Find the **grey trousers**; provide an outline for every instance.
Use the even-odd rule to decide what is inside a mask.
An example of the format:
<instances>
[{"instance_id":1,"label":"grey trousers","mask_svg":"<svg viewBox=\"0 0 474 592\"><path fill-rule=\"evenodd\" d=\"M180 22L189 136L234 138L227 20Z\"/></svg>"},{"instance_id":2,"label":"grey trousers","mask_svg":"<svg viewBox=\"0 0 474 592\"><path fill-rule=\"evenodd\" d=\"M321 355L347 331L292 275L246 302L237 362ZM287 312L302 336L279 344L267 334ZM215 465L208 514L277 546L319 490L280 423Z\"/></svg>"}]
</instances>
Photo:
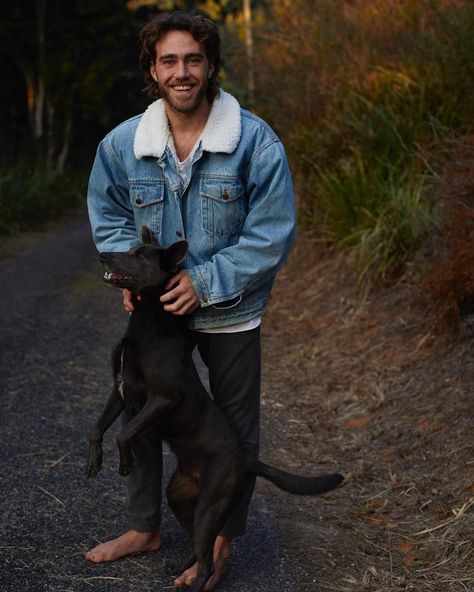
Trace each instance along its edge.
<instances>
[{"instance_id":1,"label":"grey trousers","mask_svg":"<svg viewBox=\"0 0 474 592\"><path fill-rule=\"evenodd\" d=\"M209 370L209 382L212 396L227 418L243 448L253 457L257 457L259 448L260 385L261 362L260 349L260 327L249 331L234 333L218 333L214 334L194 332L197 347L202 358ZM128 508L131 529L143 532L151 532L159 528L161 519L162 477L163 466L161 441L158 433L149 430L134 440L132 448L135 463L132 472L127 478ZM233 510L220 534L232 538L244 534L249 505L255 485L255 478L249 477L247 487ZM124 417L122 422L126 423L130 418Z\"/></svg>"}]
</instances>

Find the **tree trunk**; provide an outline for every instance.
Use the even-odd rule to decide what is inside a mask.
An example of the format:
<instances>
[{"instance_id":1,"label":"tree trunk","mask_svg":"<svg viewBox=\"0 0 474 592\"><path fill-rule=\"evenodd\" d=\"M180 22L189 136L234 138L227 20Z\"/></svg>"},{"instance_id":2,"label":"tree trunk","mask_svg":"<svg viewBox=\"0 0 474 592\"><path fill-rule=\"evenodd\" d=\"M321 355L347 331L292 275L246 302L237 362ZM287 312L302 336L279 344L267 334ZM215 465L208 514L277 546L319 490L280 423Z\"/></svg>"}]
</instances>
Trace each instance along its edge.
<instances>
[{"instance_id":1,"label":"tree trunk","mask_svg":"<svg viewBox=\"0 0 474 592\"><path fill-rule=\"evenodd\" d=\"M37 41L38 51L38 59L36 75L36 87L33 123L33 134L39 149L39 157L43 156L44 146L44 136L45 134L44 125L46 97L46 88L44 76L45 62L45 21L47 0L36 0Z\"/></svg>"},{"instance_id":2,"label":"tree trunk","mask_svg":"<svg viewBox=\"0 0 474 592\"><path fill-rule=\"evenodd\" d=\"M243 9L245 32L246 58L247 64L247 84L249 103L249 108L252 109L255 105L255 81L254 58L253 31L252 23L251 0L243 0Z\"/></svg>"},{"instance_id":3,"label":"tree trunk","mask_svg":"<svg viewBox=\"0 0 474 592\"><path fill-rule=\"evenodd\" d=\"M72 129L72 109L73 108L69 107L66 113L66 120L64 129L63 144L61 151L58 158L56 169L59 173L63 173L64 169L69 150L71 133Z\"/></svg>"},{"instance_id":4,"label":"tree trunk","mask_svg":"<svg viewBox=\"0 0 474 592\"><path fill-rule=\"evenodd\" d=\"M41 157L43 149L44 131L44 116L45 94L45 86L43 80L37 76L35 72L30 69L29 65L19 63L18 65L24 77L27 96L27 103L28 117L32 139L31 147L35 149L37 157Z\"/></svg>"},{"instance_id":5,"label":"tree trunk","mask_svg":"<svg viewBox=\"0 0 474 592\"><path fill-rule=\"evenodd\" d=\"M37 95L35 86L33 80L33 76L26 66L22 64L18 64L21 71L24 76L27 96L27 102L28 118L31 132L34 137L35 133L35 123L34 125L35 115L36 95Z\"/></svg>"},{"instance_id":6,"label":"tree trunk","mask_svg":"<svg viewBox=\"0 0 474 592\"><path fill-rule=\"evenodd\" d=\"M47 129L46 144L46 167L51 168L53 161L55 151L54 132L54 126L55 110L51 100L47 96L46 104L47 102L47 116L46 125Z\"/></svg>"},{"instance_id":7,"label":"tree trunk","mask_svg":"<svg viewBox=\"0 0 474 592\"><path fill-rule=\"evenodd\" d=\"M44 135L44 121L45 99L45 86L43 78L39 75L37 82L36 91L33 123L34 123L33 133L36 140L41 140Z\"/></svg>"}]
</instances>

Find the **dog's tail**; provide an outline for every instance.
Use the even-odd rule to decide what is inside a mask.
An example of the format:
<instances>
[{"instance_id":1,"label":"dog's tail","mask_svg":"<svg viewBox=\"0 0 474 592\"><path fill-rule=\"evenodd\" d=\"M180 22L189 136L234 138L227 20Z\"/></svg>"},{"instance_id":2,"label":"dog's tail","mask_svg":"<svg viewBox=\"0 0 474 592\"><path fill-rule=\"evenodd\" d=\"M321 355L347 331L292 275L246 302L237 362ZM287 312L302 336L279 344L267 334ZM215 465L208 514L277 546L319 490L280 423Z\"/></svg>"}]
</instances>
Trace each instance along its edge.
<instances>
[{"instance_id":1,"label":"dog's tail","mask_svg":"<svg viewBox=\"0 0 474 592\"><path fill-rule=\"evenodd\" d=\"M293 494L304 495L315 495L324 493L337 487L345 478L339 474L329 474L311 477L307 476L300 476L292 474L266 464L257 460L249 459L248 464L248 472L254 475L260 476L270 481L283 490Z\"/></svg>"}]
</instances>

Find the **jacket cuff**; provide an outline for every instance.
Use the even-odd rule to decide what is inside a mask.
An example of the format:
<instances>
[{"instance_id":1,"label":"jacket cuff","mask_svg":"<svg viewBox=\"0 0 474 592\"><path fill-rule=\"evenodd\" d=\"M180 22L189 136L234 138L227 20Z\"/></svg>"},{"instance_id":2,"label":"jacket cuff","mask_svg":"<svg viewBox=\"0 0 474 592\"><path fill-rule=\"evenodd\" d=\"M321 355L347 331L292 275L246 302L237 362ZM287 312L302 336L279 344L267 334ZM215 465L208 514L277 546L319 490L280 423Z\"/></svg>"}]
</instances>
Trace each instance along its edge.
<instances>
[{"instance_id":1,"label":"jacket cuff","mask_svg":"<svg viewBox=\"0 0 474 592\"><path fill-rule=\"evenodd\" d=\"M210 297L209 290L202 274L198 266L187 269L187 270L195 291L199 299L202 308L210 306Z\"/></svg>"}]
</instances>

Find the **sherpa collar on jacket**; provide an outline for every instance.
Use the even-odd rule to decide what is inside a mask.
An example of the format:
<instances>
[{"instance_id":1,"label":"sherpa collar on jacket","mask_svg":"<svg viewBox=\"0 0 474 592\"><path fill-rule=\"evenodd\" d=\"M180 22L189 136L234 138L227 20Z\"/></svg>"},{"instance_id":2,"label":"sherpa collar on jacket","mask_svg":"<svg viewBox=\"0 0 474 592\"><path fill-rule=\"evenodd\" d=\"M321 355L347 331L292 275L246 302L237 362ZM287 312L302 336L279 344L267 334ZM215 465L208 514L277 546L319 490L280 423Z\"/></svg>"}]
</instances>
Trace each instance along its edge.
<instances>
[{"instance_id":1,"label":"sherpa collar on jacket","mask_svg":"<svg viewBox=\"0 0 474 592\"><path fill-rule=\"evenodd\" d=\"M240 105L234 97L221 89L214 101L205 127L201 136L201 142L202 150L215 153L220 152L231 154L237 147L241 134L241 122ZM163 155L169 140L170 132L163 99L159 99L151 104L144 113L137 128L134 140L134 154L137 159L147 156L153 156L159 158Z\"/></svg>"}]
</instances>

